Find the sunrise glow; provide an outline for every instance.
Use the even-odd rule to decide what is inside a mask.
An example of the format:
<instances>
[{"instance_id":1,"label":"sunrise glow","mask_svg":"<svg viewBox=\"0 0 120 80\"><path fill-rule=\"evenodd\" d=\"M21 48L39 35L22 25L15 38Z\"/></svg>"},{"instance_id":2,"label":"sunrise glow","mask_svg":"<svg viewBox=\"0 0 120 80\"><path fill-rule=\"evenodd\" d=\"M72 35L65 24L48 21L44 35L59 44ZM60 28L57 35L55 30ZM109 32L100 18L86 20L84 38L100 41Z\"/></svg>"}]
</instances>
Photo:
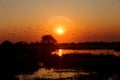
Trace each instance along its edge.
<instances>
[{"instance_id":1,"label":"sunrise glow","mask_svg":"<svg viewBox=\"0 0 120 80\"><path fill-rule=\"evenodd\" d=\"M22 80L49 80L62 80L80 79L94 80L92 79L101 80L120 80L120 40L120 0L0 0L0 54L1 52L0 59L0 64L2 67L0 71L1 75L0 79L7 80L11 80L15 79Z\"/></svg>"},{"instance_id":2,"label":"sunrise glow","mask_svg":"<svg viewBox=\"0 0 120 80\"><path fill-rule=\"evenodd\" d=\"M98 41L113 42L120 41L120 32L119 34L120 28L120 1L118 0L92 0L65 0L27 0L29 1L23 0L0 0L0 18L1 16L0 23L0 42L2 42L5 40L9 40L13 42L21 41L25 41L29 43L33 42L40 41L40 37L41 37L46 34L49 34L55 37L59 43L84 42L95 42L93 41L100 42Z\"/></svg>"}]
</instances>

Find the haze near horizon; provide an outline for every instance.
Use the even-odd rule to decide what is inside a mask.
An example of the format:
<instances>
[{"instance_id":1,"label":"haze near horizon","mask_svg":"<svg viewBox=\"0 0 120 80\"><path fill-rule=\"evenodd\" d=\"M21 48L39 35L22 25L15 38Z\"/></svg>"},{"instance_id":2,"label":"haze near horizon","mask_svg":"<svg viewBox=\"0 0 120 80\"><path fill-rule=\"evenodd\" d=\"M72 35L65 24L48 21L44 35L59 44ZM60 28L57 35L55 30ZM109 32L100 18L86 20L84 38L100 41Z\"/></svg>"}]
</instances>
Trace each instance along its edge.
<instances>
[{"instance_id":1,"label":"haze near horizon","mask_svg":"<svg viewBox=\"0 0 120 80\"><path fill-rule=\"evenodd\" d=\"M13 42L21 41L25 41L30 42L40 41L41 36L48 34L52 35L59 43L66 42L84 42L88 41L92 42L97 41L107 41L105 42L112 41L120 41L120 32L119 34L120 28L120 1L118 0L69 0L0 0L0 42L1 42L5 40L9 40Z\"/></svg>"}]
</instances>

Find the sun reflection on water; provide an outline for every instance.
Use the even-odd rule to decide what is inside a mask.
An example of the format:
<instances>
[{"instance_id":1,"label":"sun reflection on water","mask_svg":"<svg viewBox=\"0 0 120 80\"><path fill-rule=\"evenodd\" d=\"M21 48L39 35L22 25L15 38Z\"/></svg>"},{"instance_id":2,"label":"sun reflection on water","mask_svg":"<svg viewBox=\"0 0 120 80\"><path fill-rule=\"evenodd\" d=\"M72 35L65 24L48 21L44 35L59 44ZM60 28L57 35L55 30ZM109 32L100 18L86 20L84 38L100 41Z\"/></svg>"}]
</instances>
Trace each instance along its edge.
<instances>
[{"instance_id":1,"label":"sun reflection on water","mask_svg":"<svg viewBox=\"0 0 120 80\"><path fill-rule=\"evenodd\" d=\"M52 52L52 55L56 54L57 55L61 57L64 55L62 54L64 54L62 49L59 49L54 52Z\"/></svg>"},{"instance_id":2,"label":"sun reflection on water","mask_svg":"<svg viewBox=\"0 0 120 80\"><path fill-rule=\"evenodd\" d=\"M58 52L58 56L62 56L62 49L59 49Z\"/></svg>"}]
</instances>

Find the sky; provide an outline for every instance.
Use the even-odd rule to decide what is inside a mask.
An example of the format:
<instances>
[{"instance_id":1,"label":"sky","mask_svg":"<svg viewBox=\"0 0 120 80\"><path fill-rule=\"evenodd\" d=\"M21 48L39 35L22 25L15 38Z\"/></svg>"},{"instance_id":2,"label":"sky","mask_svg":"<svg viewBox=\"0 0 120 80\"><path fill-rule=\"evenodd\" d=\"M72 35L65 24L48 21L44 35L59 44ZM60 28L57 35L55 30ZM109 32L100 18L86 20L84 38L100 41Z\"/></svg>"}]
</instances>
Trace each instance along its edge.
<instances>
[{"instance_id":1,"label":"sky","mask_svg":"<svg viewBox=\"0 0 120 80\"><path fill-rule=\"evenodd\" d=\"M48 34L52 35L59 43L68 42L83 42L90 41L88 42L99 41L120 41L120 0L0 0L0 42L2 42L5 40L9 40L13 42L21 41L34 42L39 41L41 40L41 36ZM63 29L64 33L60 34L55 30L60 27Z\"/></svg>"}]
</instances>

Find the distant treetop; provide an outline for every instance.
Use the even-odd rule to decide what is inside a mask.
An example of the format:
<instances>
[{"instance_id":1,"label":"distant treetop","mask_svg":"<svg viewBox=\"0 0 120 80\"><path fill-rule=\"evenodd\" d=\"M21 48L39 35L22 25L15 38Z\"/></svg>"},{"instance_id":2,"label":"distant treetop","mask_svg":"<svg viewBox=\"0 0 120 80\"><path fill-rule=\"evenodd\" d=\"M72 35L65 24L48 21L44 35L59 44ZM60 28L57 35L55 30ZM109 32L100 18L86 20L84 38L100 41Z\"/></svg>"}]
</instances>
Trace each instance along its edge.
<instances>
[{"instance_id":1,"label":"distant treetop","mask_svg":"<svg viewBox=\"0 0 120 80\"><path fill-rule=\"evenodd\" d=\"M57 40L53 37L50 35L43 35L42 38L41 43L46 44L56 44L57 42Z\"/></svg>"}]
</instances>

